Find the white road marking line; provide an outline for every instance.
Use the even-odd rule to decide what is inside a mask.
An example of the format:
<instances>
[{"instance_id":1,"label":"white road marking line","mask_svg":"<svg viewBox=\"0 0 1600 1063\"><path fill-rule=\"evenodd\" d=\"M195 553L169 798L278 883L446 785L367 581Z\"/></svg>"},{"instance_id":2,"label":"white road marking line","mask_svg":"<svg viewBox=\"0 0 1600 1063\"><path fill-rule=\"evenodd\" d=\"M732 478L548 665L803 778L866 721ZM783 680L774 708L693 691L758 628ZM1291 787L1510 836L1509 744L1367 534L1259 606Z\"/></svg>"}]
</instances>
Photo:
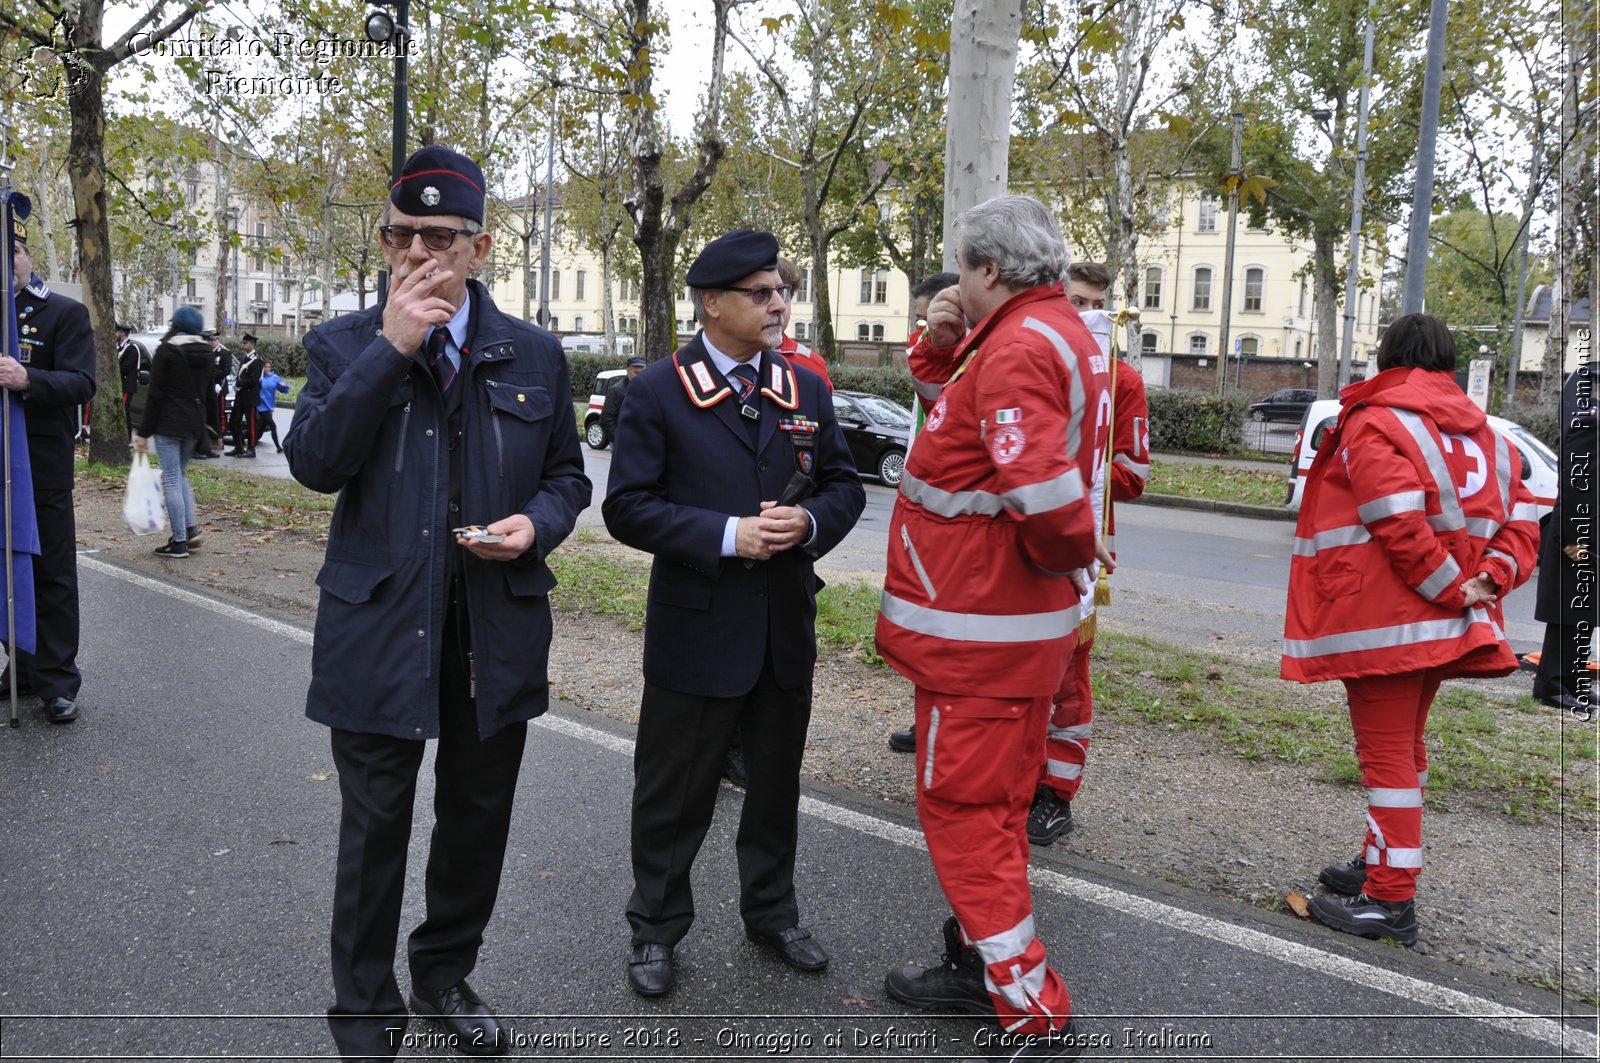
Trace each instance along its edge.
<instances>
[{"instance_id":1,"label":"white road marking line","mask_svg":"<svg viewBox=\"0 0 1600 1063\"><path fill-rule=\"evenodd\" d=\"M1600 1036L1484 998L1210 917L1118 890L1076 879L1051 869L1029 868L1033 884L1064 896L1087 901L1119 912L1358 985L1557 1047L1579 1059L1600 1056ZM312 633L293 625L272 620L162 581L151 579L80 553L80 565L309 646ZM921 831L811 797L802 796L801 811L844 828L865 833L900 846L926 850ZM629 756L634 753L634 741L571 720L547 714L531 721L543 728Z\"/></svg>"}]
</instances>

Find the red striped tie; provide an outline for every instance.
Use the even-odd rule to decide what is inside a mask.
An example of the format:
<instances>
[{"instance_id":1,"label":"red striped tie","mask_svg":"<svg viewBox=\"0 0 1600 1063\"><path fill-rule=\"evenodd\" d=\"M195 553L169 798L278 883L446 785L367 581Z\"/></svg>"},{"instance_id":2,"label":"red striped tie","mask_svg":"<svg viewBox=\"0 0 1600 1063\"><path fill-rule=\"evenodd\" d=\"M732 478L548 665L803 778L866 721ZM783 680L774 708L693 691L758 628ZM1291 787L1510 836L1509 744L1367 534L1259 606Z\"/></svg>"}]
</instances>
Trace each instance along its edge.
<instances>
[{"instance_id":1,"label":"red striped tie","mask_svg":"<svg viewBox=\"0 0 1600 1063\"><path fill-rule=\"evenodd\" d=\"M441 393L447 392L456 374L456 368L445 352L449 334L446 328L438 327L431 333L428 344L429 354L429 365L439 386Z\"/></svg>"}]
</instances>

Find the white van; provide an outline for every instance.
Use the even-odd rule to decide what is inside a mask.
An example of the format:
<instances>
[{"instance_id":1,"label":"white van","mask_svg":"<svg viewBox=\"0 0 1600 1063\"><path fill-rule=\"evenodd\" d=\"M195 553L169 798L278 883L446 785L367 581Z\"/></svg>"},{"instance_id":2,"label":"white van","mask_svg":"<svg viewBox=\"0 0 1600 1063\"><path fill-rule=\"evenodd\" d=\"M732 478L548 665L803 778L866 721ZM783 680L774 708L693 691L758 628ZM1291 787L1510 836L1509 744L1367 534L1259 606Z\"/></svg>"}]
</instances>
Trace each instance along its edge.
<instances>
[{"instance_id":1,"label":"white van","mask_svg":"<svg viewBox=\"0 0 1600 1063\"><path fill-rule=\"evenodd\" d=\"M605 450L611 442L600 423L600 416L603 411L606 392L613 383L625 376L627 369L611 369L598 372L592 386L584 418L584 437L587 444L592 450Z\"/></svg>"},{"instance_id":2,"label":"white van","mask_svg":"<svg viewBox=\"0 0 1600 1063\"><path fill-rule=\"evenodd\" d=\"M1519 424L1490 414L1488 423L1514 446L1521 456L1522 476L1539 509L1540 521L1550 513L1555 501L1559 475L1558 458L1548 447ZM1340 408L1339 399L1320 399L1309 406L1296 437L1289 475L1289 486L1285 506L1296 512L1299 508L1307 474L1326 434L1335 424Z\"/></svg>"}]
</instances>

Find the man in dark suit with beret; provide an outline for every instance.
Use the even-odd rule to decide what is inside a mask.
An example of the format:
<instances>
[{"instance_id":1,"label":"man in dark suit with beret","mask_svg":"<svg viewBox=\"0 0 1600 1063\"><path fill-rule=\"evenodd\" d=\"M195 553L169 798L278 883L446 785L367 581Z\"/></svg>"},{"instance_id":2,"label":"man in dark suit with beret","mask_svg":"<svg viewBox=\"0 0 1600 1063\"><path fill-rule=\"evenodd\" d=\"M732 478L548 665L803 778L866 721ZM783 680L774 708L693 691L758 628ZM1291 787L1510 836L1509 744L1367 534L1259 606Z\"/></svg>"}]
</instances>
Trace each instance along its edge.
<instances>
[{"instance_id":1,"label":"man in dark suit with beret","mask_svg":"<svg viewBox=\"0 0 1600 1063\"><path fill-rule=\"evenodd\" d=\"M12 662L19 666L18 687L41 698L47 720L63 725L77 720L81 673L75 661L81 633L73 498L75 442L79 431L79 407L91 401L96 387L95 345L86 306L53 291L34 274L25 231L19 224L13 247L13 278L20 360L0 356L0 386L18 393L23 403L40 551L33 564L36 629L35 652L17 651Z\"/></svg>"},{"instance_id":2,"label":"man in dark suit with beret","mask_svg":"<svg viewBox=\"0 0 1600 1063\"><path fill-rule=\"evenodd\" d=\"M458 1051L475 1055L504 1054L511 1038L469 982L497 896L529 719L547 711L553 577L545 559L572 530L591 493L570 411L570 378L561 346L552 335L500 312L472 273L483 266L493 241L484 228L484 179L478 165L436 144L413 153L393 187L379 235L394 280L384 304L321 324L305 336L309 375L284 447L294 477L314 490L339 493L322 570L306 715L329 728L342 801L331 938L335 998L329 1025L346 1058L391 1058L399 1053L408 1014L393 971L417 781L427 739L436 739L433 829L425 875L425 918L408 939L412 1011L441 1021ZM453 534L476 526L489 537Z\"/></svg>"},{"instance_id":3,"label":"man in dark suit with beret","mask_svg":"<svg viewBox=\"0 0 1600 1063\"><path fill-rule=\"evenodd\" d=\"M797 970L821 971L829 956L800 924L793 880L801 764L811 707L817 579L812 562L842 540L863 511L865 495L821 377L793 370L779 353L785 304L792 294L777 272L778 244L771 233L737 230L708 243L686 276L703 331L677 353L650 366L631 384L618 426L603 517L617 540L655 555L649 589L631 838L635 887L626 909L633 936L627 976L633 989L645 997L668 993L674 981L673 951L695 918L689 870L713 816L725 750L735 726L741 730L749 777L737 840L742 915L747 935Z\"/></svg>"}]
</instances>

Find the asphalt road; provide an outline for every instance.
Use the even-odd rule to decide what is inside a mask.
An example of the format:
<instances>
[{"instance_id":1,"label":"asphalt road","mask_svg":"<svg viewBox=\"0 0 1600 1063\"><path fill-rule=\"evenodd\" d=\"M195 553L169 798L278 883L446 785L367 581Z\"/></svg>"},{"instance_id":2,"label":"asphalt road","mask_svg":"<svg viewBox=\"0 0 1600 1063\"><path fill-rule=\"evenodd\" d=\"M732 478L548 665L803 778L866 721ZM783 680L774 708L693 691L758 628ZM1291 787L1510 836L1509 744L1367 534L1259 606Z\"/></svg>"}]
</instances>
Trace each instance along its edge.
<instances>
[{"instance_id":1,"label":"asphalt road","mask_svg":"<svg viewBox=\"0 0 1600 1063\"><path fill-rule=\"evenodd\" d=\"M321 1016L331 997L326 951L338 800L325 731L300 715L310 664L306 630L83 556L83 718L67 728L45 724L28 701L20 729L0 729L0 899L0 1057L8 1059L311 1059L332 1053ZM965 1058L973 1049L975 1023L908 1013L883 997L882 973L893 965L936 958L945 909L907 812L812 788L802 813L799 883L804 919L834 954L827 974L809 977L778 966L741 936L731 841L740 794L726 789L695 878L701 918L680 949L680 986L662 1002L639 1001L624 985L631 736L618 726L560 706L531 732L500 904L472 982L509 1020L523 1058ZM1593 1017L1577 1032L1537 1013L1560 1007L1558 998L1524 987L1486 980L1427 957L1334 935L1270 913L1191 895L1153 879L1118 875L1053 850L1034 857L1039 928L1073 993L1083 1029L1112 1047L1084 1058L1527 1060L1596 1054ZM404 926L416 925L431 788L423 775ZM411 1057L449 1055L427 1040L438 1028L414 1022Z\"/></svg>"}]
</instances>

